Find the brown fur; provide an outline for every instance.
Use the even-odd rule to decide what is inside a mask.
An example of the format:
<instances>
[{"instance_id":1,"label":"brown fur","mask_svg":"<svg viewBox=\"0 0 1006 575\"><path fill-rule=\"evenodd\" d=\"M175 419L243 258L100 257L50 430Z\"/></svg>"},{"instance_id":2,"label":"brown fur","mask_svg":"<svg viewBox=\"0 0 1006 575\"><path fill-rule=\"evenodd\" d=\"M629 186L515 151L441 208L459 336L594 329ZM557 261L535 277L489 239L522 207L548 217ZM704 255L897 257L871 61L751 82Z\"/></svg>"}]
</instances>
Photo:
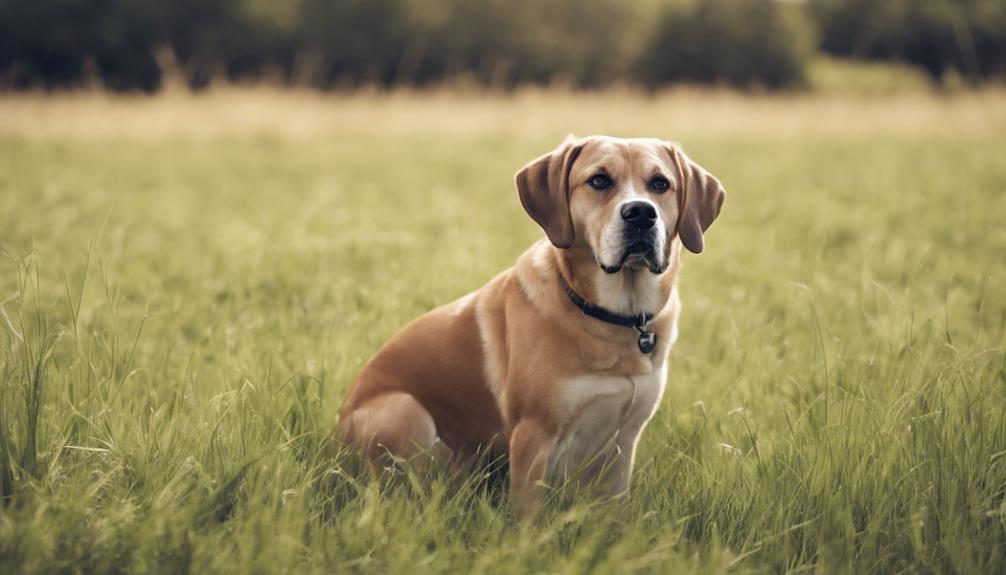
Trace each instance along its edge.
<instances>
[{"instance_id":1,"label":"brown fur","mask_svg":"<svg viewBox=\"0 0 1006 575\"><path fill-rule=\"evenodd\" d=\"M509 456L511 492L522 517L534 512L556 448L579 413L570 411L566 381L584 376L627 378L630 382L661 370L674 340L680 305L676 295L682 232L685 247L699 252L703 248L702 235L719 212L724 192L718 181L685 157L675 146L655 140L624 140L596 137L568 140L555 151L528 164L515 178L523 205L552 241L538 241L510 267L473 293L415 319L382 347L351 387L341 410L337 436L376 462L389 454L406 459L424 450L443 451L458 465L480 453ZM654 202L667 228L660 274L639 265L628 265L616 274L606 274L598 265L604 254L604 236L622 201L635 196ZM658 313L650 325L658 344L651 354L642 354L636 346L637 332L586 316L566 297L563 281L588 300L618 313ZM585 182L600 169L611 175L620 186L605 194L589 187ZM672 182L671 190L658 194L645 188L656 174ZM631 455L622 481L627 484Z\"/></svg>"}]
</instances>

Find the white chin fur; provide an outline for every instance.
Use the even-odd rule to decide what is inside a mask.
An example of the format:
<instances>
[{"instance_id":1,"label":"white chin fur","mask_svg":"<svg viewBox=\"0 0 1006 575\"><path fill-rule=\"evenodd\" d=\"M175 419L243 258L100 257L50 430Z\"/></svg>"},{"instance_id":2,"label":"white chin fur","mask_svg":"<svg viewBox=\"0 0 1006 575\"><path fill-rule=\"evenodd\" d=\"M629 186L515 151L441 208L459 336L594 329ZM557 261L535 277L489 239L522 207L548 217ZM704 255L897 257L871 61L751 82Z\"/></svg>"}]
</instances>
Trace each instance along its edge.
<instances>
[{"instance_id":1,"label":"white chin fur","mask_svg":"<svg viewBox=\"0 0 1006 575\"><path fill-rule=\"evenodd\" d=\"M625 315L634 315L644 312L650 314L658 313L661 306L660 291L661 276L650 272L646 267L624 267L620 273L604 273L598 270L595 282L597 304L604 308L613 312Z\"/></svg>"}]
</instances>

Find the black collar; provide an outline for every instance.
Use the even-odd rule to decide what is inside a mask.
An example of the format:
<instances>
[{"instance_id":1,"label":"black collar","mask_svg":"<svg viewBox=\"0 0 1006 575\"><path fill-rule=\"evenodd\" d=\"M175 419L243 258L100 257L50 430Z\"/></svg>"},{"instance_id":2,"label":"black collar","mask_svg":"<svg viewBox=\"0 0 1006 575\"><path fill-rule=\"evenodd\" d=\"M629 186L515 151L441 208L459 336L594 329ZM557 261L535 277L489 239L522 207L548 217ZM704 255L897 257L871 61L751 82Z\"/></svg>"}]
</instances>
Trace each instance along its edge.
<instances>
[{"instance_id":1,"label":"black collar","mask_svg":"<svg viewBox=\"0 0 1006 575\"><path fill-rule=\"evenodd\" d=\"M652 315L648 315L644 312L639 315L630 316L617 314L590 303L583 298L567 285L565 289L568 296L573 303L582 310L584 314L604 322L625 327L641 328L645 328L648 323L652 319Z\"/></svg>"},{"instance_id":2,"label":"black collar","mask_svg":"<svg viewBox=\"0 0 1006 575\"><path fill-rule=\"evenodd\" d=\"M656 341L656 335L647 328L648 323L652 320L653 315L649 315L644 312L637 316L629 316L617 314L595 305L587 301L578 294L563 280L564 288L569 298L584 314L607 323L624 327L630 327L636 329L639 333L637 344L642 353L647 354L652 351Z\"/></svg>"}]
</instances>

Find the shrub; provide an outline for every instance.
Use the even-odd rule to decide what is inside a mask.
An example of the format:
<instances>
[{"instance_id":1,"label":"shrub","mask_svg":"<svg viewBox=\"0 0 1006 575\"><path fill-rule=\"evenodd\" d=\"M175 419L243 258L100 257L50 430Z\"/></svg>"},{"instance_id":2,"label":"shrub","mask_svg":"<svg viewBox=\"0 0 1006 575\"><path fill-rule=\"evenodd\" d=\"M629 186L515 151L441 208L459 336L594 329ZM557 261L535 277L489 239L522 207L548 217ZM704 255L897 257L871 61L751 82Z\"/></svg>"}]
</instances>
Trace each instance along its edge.
<instances>
[{"instance_id":1,"label":"shrub","mask_svg":"<svg viewBox=\"0 0 1006 575\"><path fill-rule=\"evenodd\" d=\"M810 0L810 12L821 31L821 48L831 54L872 59L900 60L922 67L933 79L938 80L948 71L954 70L973 81L1003 74L1006 70L1006 3L1001 0L887 0L881 3L870 0Z\"/></svg>"},{"instance_id":2,"label":"shrub","mask_svg":"<svg viewBox=\"0 0 1006 575\"><path fill-rule=\"evenodd\" d=\"M728 84L744 87L764 86L770 89L803 85L812 47L811 36L799 6L785 6L773 0L707 0L688 6L674 6L664 14L651 41L643 51L637 72L639 78L647 85L654 86L681 81L712 84Z\"/></svg>"}]
</instances>

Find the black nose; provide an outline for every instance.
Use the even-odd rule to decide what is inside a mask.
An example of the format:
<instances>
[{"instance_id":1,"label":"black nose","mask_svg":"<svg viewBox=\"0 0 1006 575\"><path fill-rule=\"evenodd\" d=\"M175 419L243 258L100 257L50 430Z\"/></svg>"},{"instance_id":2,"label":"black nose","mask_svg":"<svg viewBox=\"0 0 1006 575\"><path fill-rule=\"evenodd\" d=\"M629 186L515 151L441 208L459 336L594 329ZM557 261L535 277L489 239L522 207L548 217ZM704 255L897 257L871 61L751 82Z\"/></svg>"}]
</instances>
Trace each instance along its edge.
<instances>
[{"instance_id":1,"label":"black nose","mask_svg":"<svg viewBox=\"0 0 1006 575\"><path fill-rule=\"evenodd\" d=\"M643 201L635 201L624 204L621 208L621 215L624 221L631 226L638 229L647 229L653 226L657 218L657 214L655 208L651 203Z\"/></svg>"}]
</instances>

